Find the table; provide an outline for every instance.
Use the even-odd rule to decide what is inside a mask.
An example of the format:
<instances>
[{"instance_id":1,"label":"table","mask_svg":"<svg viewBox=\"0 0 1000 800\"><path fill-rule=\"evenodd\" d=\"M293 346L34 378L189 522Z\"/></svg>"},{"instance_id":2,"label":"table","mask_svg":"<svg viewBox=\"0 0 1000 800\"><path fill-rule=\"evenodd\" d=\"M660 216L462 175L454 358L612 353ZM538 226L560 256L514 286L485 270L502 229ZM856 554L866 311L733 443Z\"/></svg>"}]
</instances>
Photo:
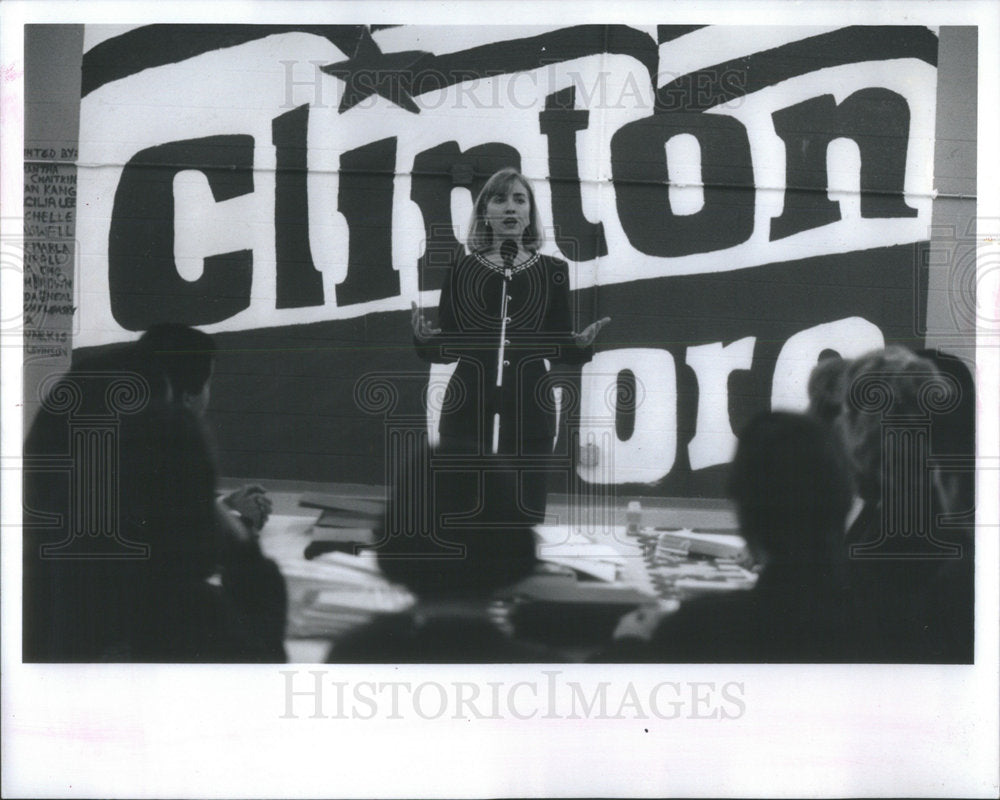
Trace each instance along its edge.
<instances>
[{"instance_id":1,"label":"table","mask_svg":"<svg viewBox=\"0 0 1000 800\"><path fill-rule=\"evenodd\" d=\"M550 503L550 519L568 521L539 527L539 556L564 568L528 578L500 595L511 608L523 609L528 602L552 618L547 627L564 632L570 630L562 617L579 620L578 631L595 625L595 639L605 641L616 616L642 603L681 598L702 591L727 591L752 586L748 573L729 568L728 578L698 577L719 571L715 565L694 560L680 548L663 547L686 537L702 543L738 546L731 509L722 504L685 500L665 501L658 499L643 501L641 529L624 525L626 508L616 508L611 524L596 525L585 519L572 526L569 506ZM274 497L276 510L261 533L261 550L278 564L288 583L290 611L286 646L291 662L315 663L324 661L336 636L353 626L364 623L375 613L406 610L415 600L404 588L390 583L380 574L371 550L358 557L337 552L308 561L304 556L318 512L299 510L293 495ZM588 650L579 641L554 642L575 660L585 657ZM709 533L689 535L689 527L712 527ZM577 575L588 574L604 580L578 581ZM534 636L551 636L536 628Z\"/></svg>"}]
</instances>

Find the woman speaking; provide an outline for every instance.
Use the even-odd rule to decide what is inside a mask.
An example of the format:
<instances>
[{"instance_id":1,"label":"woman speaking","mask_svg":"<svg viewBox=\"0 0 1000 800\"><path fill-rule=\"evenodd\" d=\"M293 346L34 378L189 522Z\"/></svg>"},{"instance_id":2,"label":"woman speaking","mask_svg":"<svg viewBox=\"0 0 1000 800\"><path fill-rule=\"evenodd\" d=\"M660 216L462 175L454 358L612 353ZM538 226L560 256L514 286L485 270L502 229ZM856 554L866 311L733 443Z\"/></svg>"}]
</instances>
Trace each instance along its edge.
<instances>
[{"instance_id":1,"label":"woman speaking","mask_svg":"<svg viewBox=\"0 0 1000 800\"><path fill-rule=\"evenodd\" d=\"M470 455L544 456L552 453L556 431L555 405L543 383L551 362L580 364L592 358L594 337L611 318L603 318L575 334L571 315L568 266L563 260L538 253L544 235L530 182L516 170L508 167L491 176L476 200L467 241L469 253L457 251L441 291L437 327L430 326L414 303L412 318L415 347L423 360L439 363L458 362L448 386L441 416L439 453Z\"/></svg>"}]
</instances>

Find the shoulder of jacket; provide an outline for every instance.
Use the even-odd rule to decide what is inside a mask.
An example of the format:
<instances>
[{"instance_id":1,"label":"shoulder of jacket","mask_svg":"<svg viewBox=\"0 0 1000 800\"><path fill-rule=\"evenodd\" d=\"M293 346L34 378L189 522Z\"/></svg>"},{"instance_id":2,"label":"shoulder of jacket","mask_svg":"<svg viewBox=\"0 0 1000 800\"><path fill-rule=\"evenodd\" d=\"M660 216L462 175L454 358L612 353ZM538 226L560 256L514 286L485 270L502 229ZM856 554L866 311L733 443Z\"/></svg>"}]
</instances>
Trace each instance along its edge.
<instances>
[{"instance_id":1,"label":"shoulder of jacket","mask_svg":"<svg viewBox=\"0 0 1000 800\"><path fill-rule=\"evenodd\" d=\"M457 265L471 259L474 261L476 253L474 252L470 253L464 246L459 245L451 251L451 262L453 265Z\"/></svg>"},{"instance_id":2,"label":"shoulder of jacket","mask_svg":"<svg viewBox=\"0 0 1000 800\"><path fill-rule=\"evenodd\" d=\"M568 271L568 263L561 258L545 254L540 254L539 257L542 263L543 263L550 269L558 271Z\"/></svg>"}]
</instances>

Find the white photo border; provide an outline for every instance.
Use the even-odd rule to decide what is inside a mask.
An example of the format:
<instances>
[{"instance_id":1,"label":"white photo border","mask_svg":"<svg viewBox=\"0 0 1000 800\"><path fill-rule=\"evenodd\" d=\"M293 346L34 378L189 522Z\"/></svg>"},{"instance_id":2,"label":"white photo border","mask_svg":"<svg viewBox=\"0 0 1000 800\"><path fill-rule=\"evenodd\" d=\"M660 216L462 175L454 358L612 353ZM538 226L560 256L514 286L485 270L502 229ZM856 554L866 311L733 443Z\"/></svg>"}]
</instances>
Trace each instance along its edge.
<instances>
[{"instance_id":1,"label":"white photo border","mask_svg":"<svg viewBox=\"0 0 1000 800\"><path fill-rule=\"evenodd\" d=\"M995 526L977 540L976 666L734 665L388 666L25 665L20 663L20 537L16 526L20 507L21 379L17 346L5 345L2 360L2 623L3 797L596 796L996 796L998 776L998 546ZM610 12L621 22L974 25L979 27L978 217L1000 220L999 140L1000 6L991 2L694 2L621 4L533 2L215 2L8 2L2 3L2 200L4 225L18 225L22 194L23 25L35 22L363 22L507 23L530 14L532 23L559 21L603 22ZM983 465L998 464L998 331L978 331L979 450ZM982 522L997 524L996 469L983 469L978 494ZM458 704L458 685L480 686L480 709L493 710L491 692L498 692L500 713L480 719ZM592 697L608 681L609 711L580 713L572 688ZM980 274L979 295L995 323L1000 273ZM391 685L408 683L424 700L393 706ZM3 320L18 313L21 291L10 291L4 276ZM289 695L289 687L306 693L320 672L325 704L317 716L314 694ZM653 714L649 700L656 691L683 704L673 719L666 701ZM998 264L1000 241L982 242L980 264ZM380 699L336 704L338 692ZM448 707L437 715L440 696Z\"/></svg>"}]
</instances>

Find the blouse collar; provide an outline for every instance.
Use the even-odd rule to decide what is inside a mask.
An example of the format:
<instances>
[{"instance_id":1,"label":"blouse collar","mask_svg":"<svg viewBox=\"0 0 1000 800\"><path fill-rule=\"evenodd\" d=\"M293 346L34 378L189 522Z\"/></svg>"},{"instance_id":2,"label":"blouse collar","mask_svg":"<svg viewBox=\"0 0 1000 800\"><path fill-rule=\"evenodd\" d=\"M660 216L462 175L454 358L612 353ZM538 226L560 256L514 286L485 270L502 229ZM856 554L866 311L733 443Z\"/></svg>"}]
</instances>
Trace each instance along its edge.
<instances>
[{"instance_id":1,"label":"blouse collar","mask_svg":"<svg viewBox=\"0 0 1000 800\"><path fill-rule=\"evenodd\" d=\"M537 251L522 262L513 266L511 270L511 275L515 275L531 267L539 260L540 256ZM502 275L505 273L504 268L493 263L483 256L480 252L477 251L472 254L479 263L492 271Z\"/></svg>"}]
</instances>

